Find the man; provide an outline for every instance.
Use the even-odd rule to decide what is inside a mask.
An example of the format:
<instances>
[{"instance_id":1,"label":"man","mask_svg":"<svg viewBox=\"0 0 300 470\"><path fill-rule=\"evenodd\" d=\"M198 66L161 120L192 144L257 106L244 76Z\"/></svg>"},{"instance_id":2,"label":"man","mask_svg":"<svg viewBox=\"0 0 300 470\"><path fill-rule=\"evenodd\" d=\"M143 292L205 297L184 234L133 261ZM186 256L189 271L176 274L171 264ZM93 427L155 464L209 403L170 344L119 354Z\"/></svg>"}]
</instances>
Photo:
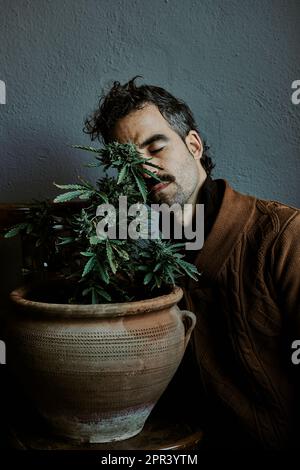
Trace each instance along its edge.
<instances>
[{"instance_id":1,"label":"man","mask_svg":"<svg viewBox=\"0 0 300 470\"><path fill-rule=\"evenodd\" d=\"M274 201L265 201L238 193L224 180L212 180L210 176L213 165L207 154L192 114L187 105L161 88L147 85L138 86L135 78L123 85L116 81L108 94L102 98L96 111L86 122L85 130L94 139L135 143L142 154L160 167L157 171L164 183L159 183L144 175L155 202L205 204L205 244L198 253L187 253L202 274L198 281L187 280L184 286L186 307L197 314L197 323L185 362L187 372L185 384L189 386L186 397L193 395L193 409L197 419L203 423L208 447L257 447L279 449L293 445L298 422L296 368L291 361L293 339L300 339L299 319L300 315L300 211ZM194 369L190 366L196 358Z\"/></svg>"}]
</instances>

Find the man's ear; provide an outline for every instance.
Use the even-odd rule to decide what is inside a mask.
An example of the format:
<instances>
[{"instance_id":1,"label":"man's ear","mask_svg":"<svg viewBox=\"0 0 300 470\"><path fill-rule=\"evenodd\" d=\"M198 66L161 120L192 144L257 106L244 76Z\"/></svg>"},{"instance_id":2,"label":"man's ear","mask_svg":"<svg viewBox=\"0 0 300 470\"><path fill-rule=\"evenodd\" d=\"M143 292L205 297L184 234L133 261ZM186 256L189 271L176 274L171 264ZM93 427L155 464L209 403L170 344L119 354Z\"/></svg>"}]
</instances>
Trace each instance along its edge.
<instances>
[{"instance_id":1,"label":"man's ear","mask_svg":"<svg viewBox=\"0 0 300 470\"><path fill-rule=\"evenodd\" d=\"M190 130L188 134L185 139L186 144L189 150L196 160L200 160L202 156L203 152L203 146L202 141L198 133L194 130Z\"/></svg>"}]
</instances>

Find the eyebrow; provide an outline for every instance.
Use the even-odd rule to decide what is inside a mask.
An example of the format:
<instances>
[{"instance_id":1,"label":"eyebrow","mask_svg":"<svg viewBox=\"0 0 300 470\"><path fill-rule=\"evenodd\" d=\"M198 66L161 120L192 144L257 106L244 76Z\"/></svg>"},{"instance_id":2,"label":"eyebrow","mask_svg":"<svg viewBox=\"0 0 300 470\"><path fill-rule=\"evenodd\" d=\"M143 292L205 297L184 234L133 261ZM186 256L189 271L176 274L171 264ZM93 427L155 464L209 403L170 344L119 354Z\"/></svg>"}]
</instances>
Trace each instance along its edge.
<instances>
[{"instance_id":1,"label":"eyebrow","mask_svg":"<svg viewBox=\"0 0 300 470\"><path fill-rule=\"evenodd\" d=\"M144 148L149 145L157 141L169 142L169 138L163 134L155 134L151 136L143 142L142 143L140 146L140 148Z\"/></svg>"}]
</instances>

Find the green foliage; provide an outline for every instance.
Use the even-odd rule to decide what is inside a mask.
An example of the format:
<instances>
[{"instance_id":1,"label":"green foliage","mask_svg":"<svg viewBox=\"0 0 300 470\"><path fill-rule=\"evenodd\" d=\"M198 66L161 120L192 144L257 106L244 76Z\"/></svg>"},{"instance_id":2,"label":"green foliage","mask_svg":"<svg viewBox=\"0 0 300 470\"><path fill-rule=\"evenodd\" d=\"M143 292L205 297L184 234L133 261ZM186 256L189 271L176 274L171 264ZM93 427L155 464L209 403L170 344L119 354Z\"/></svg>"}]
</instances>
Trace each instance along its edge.
<instances>
[{"instance_id":1,"label":"green foliage","mask_svg":"<svg viewBox=\"0 0 300 470\"><path fill-rule=\"evenodd\" d=\"M31 232L32 230L32 224L26 223L21 223L12 227L5 233L4 237L7 238L11 238L16 236L20 234L24 231L26 231L27 234Z\"/></svg>"},{"instance_id":2,"label":"green foliage","mask_svg":"<svg viewBox=\"0 0 300 470\"><path fill-rule=\"evenodd\" d=\"M90 184L84 181L83 184L75 184L59 185L55 183L53 184L60 189L70 189L73 191L69 191L56 197L54 200L55 203L62 203L70 201L78 198L84 200L88 200L94 197L95 198L100 200L103 202L107 202L106 196L102 193L98 191Z\"/></svg>"},{"instance_id":3,"label":"green foliage","mask_svg":"<svg viewBox=\"0 0 300 470\"><path fill-rule=\"evenodd\" d=\"M148 170L142 169L142 164L146 162L148 166L155 168L161 168L148 161L150 159L143 158L134 144L121 144L117 142L113 142L100 149L95 149L87 146L75 146L76 148L95 153L98 155L95 158L97 162L97 166L102 166L105 170L112 169L116 169L118 173L117 184L128 183L134 186L136 185L140 194L141 194L144 202L147 200L147 190L143 175L146 172L158 181L161 181L158 176Z\"/></svg>"},{"instance_id":4,"label":"green foliage","mask_svg":"<svg viewBox=\"0 0 300 470\"><path fill-rule=\"evenodd\" d=\"M44 203L34 210L23 223L11 228L4 236L11 237L20 233L34 238L35 242L45 246L51 256L54 252L59 255L61 263L58 270L60 275L72 281L76 287L72 301L78 303L121 302L152 297L166 291L182 277L187 276L197 279L197 268L184 260L183 244L177 244L159 239L114 239L103 236L99 237L96 232L97 223L102 219L95 215L98 205L107 201L117 209L120 196L126 196L128 205L148 202L148 193L143 174L147 174L158 181L161 180L153 172L142 167L145 162L148 167L159 168L141 156L134 144L121 144L114 142L99 149L83 146L74 146L93 155L94 161L89 167L102 167L106 173L93 184L81 179L79 184L54 184L65 192L54 198L54 203L64 203L76 199L84 201L74 206L76 210L66 211L68 205ZM65 215L59 218L60 230L57 230L57 217L54 212L57 205ZM107 170L116 169L117 177L108 176Z\"/></svg>"},{"instance_id":5,"label":"green foliage","mask_svg":"<svg viewBox=\"0 0 300 470\"><path fill-rule=\"evenodd\" d=\"M39 263L42 265L49 265L53 264L57 252L55 244L57 230L61 222L61 218L53 213L53 204L48 201L41 202L36 202L31 205L25 213L24 222L18 224L10 228L4 235L5 238L9 238L20 235L22 239L26 239L27 245L31 244L39 258Z\"/></svg>"}]
</instances>

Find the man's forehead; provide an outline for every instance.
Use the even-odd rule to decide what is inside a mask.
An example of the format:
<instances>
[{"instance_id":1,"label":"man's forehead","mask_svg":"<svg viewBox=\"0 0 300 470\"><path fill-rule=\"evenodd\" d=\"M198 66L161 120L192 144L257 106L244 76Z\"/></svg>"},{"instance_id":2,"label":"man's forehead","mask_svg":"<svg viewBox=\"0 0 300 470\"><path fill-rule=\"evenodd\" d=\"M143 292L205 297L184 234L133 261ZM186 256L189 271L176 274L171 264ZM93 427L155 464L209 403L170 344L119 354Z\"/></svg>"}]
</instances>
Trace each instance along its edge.
<instances>
[{"instance_id":1,"label":"man's forehead","mask_svg":"<svg viewBox=\"0 0 300 470\"><path fill-rule=\"evenodd\" d=\"M168 123L155 105L147 104L141 109L135 110L119 120L116 124L114 129L113 136L115 139L123 143L131 141L140 147L145 146L145 142L149 141L154 136L167 136L171 129Z\"/></svg>"}]
</instances>

